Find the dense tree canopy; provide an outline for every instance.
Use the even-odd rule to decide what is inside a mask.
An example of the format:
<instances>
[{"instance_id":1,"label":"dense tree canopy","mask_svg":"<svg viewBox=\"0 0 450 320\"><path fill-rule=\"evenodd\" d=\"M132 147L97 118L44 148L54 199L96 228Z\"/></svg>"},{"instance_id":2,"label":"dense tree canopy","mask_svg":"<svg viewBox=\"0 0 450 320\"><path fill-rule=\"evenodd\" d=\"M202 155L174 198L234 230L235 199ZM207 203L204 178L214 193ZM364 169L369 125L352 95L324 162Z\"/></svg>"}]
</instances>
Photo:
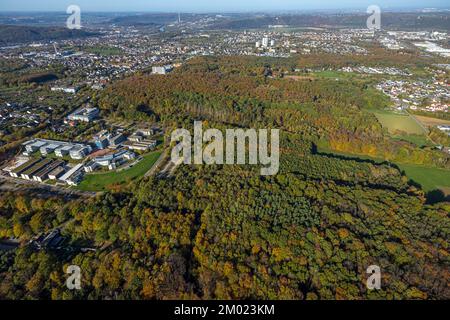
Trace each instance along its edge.
<instances>
[{"instance_id":1,"label":"dense tree canopy","mask_svg":"<svg viewBox=\"0 0 450 320\"><path fill-rule=\"evenodd\" d=\"M263 177L256 166L181 165L171 177L149 177L133 181L90 199L66 201L32 195L1 193L0 198L0 238L18 238L22 244L16 251L0 251L0 298L13 299L449 299L449 203L427 204L424 192L415 186L391 163L341 157L317 151L318 146L340 151L447 167L449 158L433 150L421 149L409 143L390 140L374 116L364 110L368 102L375 108L382 108L385 102L362 83L317 79L294 80L264 77L268 61L247 64L248 60L202 58L191 60L188 65L168 77L138 76L121 81L108 89L96 99L105 116L145 121L161 121L169 130L181 125L190 129L194 120L203 120L204 127L265 127L281 129L281 165L278 175ZM62 249L35 250L27 244L31 238L59 227L66 240ZM69 291L65 286L65 269L70 265L79 265L82 272L82 291ZM382 268L382 288L376 292L366 289L367 267L375 264ZM236 68L241 63L249 67Z\"/></svg>"}]
</instances>

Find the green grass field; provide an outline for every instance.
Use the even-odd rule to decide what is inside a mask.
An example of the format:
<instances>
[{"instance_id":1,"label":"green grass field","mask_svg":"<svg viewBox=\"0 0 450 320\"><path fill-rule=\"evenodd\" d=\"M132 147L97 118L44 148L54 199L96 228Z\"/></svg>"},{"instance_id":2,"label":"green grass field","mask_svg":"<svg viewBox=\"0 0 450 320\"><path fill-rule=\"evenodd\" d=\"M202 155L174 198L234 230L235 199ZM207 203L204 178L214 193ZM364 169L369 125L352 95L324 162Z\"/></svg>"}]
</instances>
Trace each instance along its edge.
<instances>
[{"instance_id":1,"label":"green grass field","mask_svg":"<svg viewBox=\"0 0 450 320\"><path fill-rule=\"evenodd\" d=\"M433 146L434 144L424 135L410 135L405 134L401 135L397 135L393 136L393 139L398 140L406 141L411 143L414 144L419 147L426 146Z\"/></svg>"},{"instance_id":2,"label":"green grass field","mask_svg":"<svg viewBox=\"0 0 450 320\"><path fill-rule=\"evenodd\" d=\"M403 170L404 170L407 177L417 183L419 183L424 191L431 191L439 189L447 193L450 188L450 171L443 169L413 165L399 164L398 166Z\"/></svg>"},{"instance_id":3,"label":"green grass field","mask_svg":"<svg viewBox=\"0 0 450 320\"><path fill-rule=\"evenodd\" d=\"M408 178L416 183L421 185L422 189L427 192L435 190L442 190L446 195L450 195L450 170L417 165L395 163L405 174ZM348 153L338 152L323 148L319 148L319 152L323 153L334 154L351 158L357 158L365 160L371 160L377 163L381 163L385 160L368 156L357 155Z\"/></svg>"},{"instance_id":4,"label":"green grass field","mask_svg":"<svg viewBox=\"0 0 450 320\"><path fill-rule=\"evenodd\" d=\"M152 152L152 153L145 155L143 160L142 160L136 165L129 169L118 172L98 173L90 174L86 175L84 179L77 189L83 191L90 191L94 192L99 191L103 191L107 190L108 186L116 184L122 184L130 181L137 178L143 177L148 170L150 169L160 156L162 152Z\"/></svg>"},{"instance_id":5,"label":"green grass field","mask_svg":"<svg viewBox=\"0 0 450 320\"><path fill-rule=\"evenodd\" d=\"M339 71L335 71L327 70L329 71L324 71L316 72L309 74L315 75L319 77L337 79L347 79L358 78L361 76L360 75L355 73L351 73Z\"/></svg>"},{"instance_id":6,"label":"green grass field","mask_svg":"<svg viewBox=\"0 0 450 320\"><path fill-rule=\"evenodd\" d=\"M413 119L407 115L403 115L390 112L377 111L373 112L384 128L386 128L392 135L398 131L404 132L408 134L418 135L422 135L426 134L425 130Z\"/></svg>"}]
</instances>

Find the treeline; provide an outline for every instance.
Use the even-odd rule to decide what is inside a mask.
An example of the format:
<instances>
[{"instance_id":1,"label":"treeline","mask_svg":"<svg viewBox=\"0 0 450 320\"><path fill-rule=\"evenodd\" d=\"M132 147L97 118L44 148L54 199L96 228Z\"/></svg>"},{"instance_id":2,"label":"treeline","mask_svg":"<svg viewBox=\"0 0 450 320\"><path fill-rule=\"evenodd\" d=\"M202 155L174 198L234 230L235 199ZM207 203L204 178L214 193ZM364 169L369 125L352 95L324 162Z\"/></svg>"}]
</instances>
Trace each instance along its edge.
<instances>
[{"instance_id":1,"label":"treeline","mask_svg":"<svg viewBox=\"0 0 450 320\"><path fill-rule=\"evenodd\" d=\"M55 65L45 68L25 68L16 70L13 66L15 65L9 65L10 69L0 74L0 86L9 87L14 86L18 86L32 84L36 84L41 85L58 79L64 77L64 67L60 65Z\"/></svg>"},{"instance_id":2,"label":"treeline","mask_svg":"<svg viewBox=\"0 0 450 320\"><path fill-rule=\"evenodd\" d=\"M48 40L58 40L90 37L98 34L82 30L71 30L67 28L59 27L52 27L8 25L0 25L0 44L1 46L28 42Z\"/></svg>"}]
</instances>

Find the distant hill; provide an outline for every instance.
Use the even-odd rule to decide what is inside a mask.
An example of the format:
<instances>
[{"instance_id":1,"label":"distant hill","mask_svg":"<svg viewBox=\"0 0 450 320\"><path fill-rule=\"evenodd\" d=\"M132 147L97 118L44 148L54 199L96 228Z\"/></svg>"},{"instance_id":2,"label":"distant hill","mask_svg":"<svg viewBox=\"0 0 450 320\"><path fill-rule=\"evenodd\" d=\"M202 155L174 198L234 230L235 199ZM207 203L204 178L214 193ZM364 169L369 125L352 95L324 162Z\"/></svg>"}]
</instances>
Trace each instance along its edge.
<instances>
[{"instance_id":1,"label":"distant hill","mask_svg":"<svg viewBox=\"0 0 450 320\"><path fill-rule=\"evenodd\" d=\"M96 33L90 32L83 30L71 30L66 28L56 27L45 27L23 26L4 25L0 25L0 45L2 46L35 41L56 40L87 37L96 35Z\"/></svg>"},{"instance_id":2,"label":"distant hill","mask_svg":"<svg viewBox=\"0 0 450 320\"><path fill-rule=\"evenodd\" d=\"M321 27L328 26L354 28L366 28L366 22L369 15L367 14L357 13L359 14L305 14L267 15L251 17L235 17L222 20L217 22L210 27L213 29L234 29L238 30L266 28L270 25L285 25L291 27ZM393 13L387 12L382 14L382 24L383 28L396 29L419 30L435 30L450 31L450 14L446 13Z\"/></svg>"},{"instance_id":3,"label":"distant hill","mask_svg":"<svg viewBox=\"0 0 450 320\"><path fill-rule=\"evenodd\" d=\"M114 18L109 22L117 25L128 26L160 26L165 24L174 22L178 20L178 14L134 14L136 15L131 15Z\"/></svg>"},{"instance_id":4,"label":"distant hill","mask_svg":"<svg viewBox=\"0 0 450 320\"><path fill-rule=\"evenodd\" d=\"M143 14L139 13L137 14L129 15L117 17L109 21L110 23L123 26L138 26L155 27L173 23L177 22L179 17L177 13L147 13ZM181 14L181 20L185 22L187 21L191 21L200 16L202 16L198 14Z\"/></svg>"}]
</instances>

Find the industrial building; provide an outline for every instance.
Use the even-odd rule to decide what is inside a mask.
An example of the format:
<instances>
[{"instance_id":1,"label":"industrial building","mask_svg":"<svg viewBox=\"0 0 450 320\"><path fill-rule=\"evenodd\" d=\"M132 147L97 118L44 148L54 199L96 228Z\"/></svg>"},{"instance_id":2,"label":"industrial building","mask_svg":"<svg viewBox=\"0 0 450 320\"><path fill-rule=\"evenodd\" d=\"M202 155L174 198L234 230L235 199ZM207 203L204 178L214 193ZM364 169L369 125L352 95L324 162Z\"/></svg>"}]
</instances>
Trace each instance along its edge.
<instances>
[{"instance_id":1,"label":"industrial building","mask_svg":"<svg viewBox=\"0 0 450 320\"><path fill-rule=\"evenodd\" d=\"M110 133L106 130L104 130L100 132L93 137L93 142L95 145L97 149L102 150L107 148L110 144L109 140L111 137Z\"/></svg>"},{"instance_id":2,"label":"industrial building","mask_svg":"<svg viewBox=\"0 0 450 320\"><path fill-rule=\"evenodd\" d=\"M97 118L99 114L99 110L97 108L83 107L77 110L68 116L67 119L70 121L75 121L90 122Z\"/></svg>"},{"instance_id":3,"label":"industrial building","mask_svg":"<svg viewBox=\"0 0 450 320\"><path fill-rule=\"evenodd\" d=\"M109 170L114 170L123 163L127 161L135 159L136 155L134 153L127 150L121 150L114 153L104 156L95 158L87 164L84 167L85 172L91 172L95 171L98 167L108 167Z\"/></svg>"},{"instance_id":4,"label":"industrial building","mask_svg":"<svg viewBox=\"0 0 450 320\"><path fill-rule=\"evenodd\" d=\"M62 157L60 158L67 156L74 147L73 145L64 145L66 146L59 147L59 148L55 150L55 155L58 157Z\"/></svg>"},{"instance_id":5,"label":"industrial building","mask_svg":"<svg viewBox=\"0 0 450 320\"><path fill-rule=\"evenodd\" d=\"M157 141L153 140L143 139L141 136L141 139L131 140L130 138L129 141L123 144L124 146L125 147L131 150L140 151L147 151L153 149L157 146Z\"/></svg>"},{"instance_id":6,"label":"industrial building","mask_svg":"<svg viewBox=\"0 0 450 320\"><path fill-rule=\"evenodd\" d=\"M28 156L38 151L44 156L54 153L58 157L64 157L68 155L73 159L80 160L84 158L92 152L92 148L88 145L83 144L41 139L35 139L27 142L23 144L25 150L24 155Z\"/></svg>"},{"instance_id":7,"label":"industrial building","mask_svg":"<svg viewBox=\"0 0 450 320\"><path fill-rule=\"evenodd\" d=\"M42 147L49 143L50 142L43 141L45 140L32 140L27 142L23 144L25 147L27 155L30 155L34 153L39 150Z\"/></svg>"},{"instance_id":8,"label":"industrial building","mask_svg":"<svg viewBox=\"0 0 450 320\"><path fill-rule=\"evenodd\" d=\"M110 138L109 141L110 146L111 148L115 148L120 147L122 143L126 141L126 137L124 135L120 134L119 134L115 136Z\"/></svg>"},{"instance_id":9,"label":"industrial building","mask_svg":"<svg viewBox=\"0 0 450 320\"><path fill-rule=\"evenodd\" d=\"M157 145L157 141L153 140L147 139L147 137L151 136L155 133L155 129L138 129L134 134L128 137L128 141L124 143L123 142L123 146L131 150L140 151L145 151L150 150L156 147Z\"/></svg>"},{"instance_id":10,"label":"industrial building","mask_svg":"<svg viewBox=\"0 0 450 320\"><path fill-rule=\"evenodd\" d=\"M156 66L152 67L152 73L154 74L165 75L173 70L173 66L171 65L167 65L165 66Z\"/></svg>"},{"instance_id":11,"label":"industrial building","mask_svg":"<svg viewBox=\"0 0 450 320\"><path fill-rule=\"evenodd\" d=\"M44 145L40 148L40 152L43 156L47 156L49 154L53 153L56 149L60 147L60 145L56 143L49 143Z\"/></svg>"},{"instance_id":12,"label":"industrial building","mask_svg":"<svg viewBox=\"0 0 450 320\"><path fill-rule=\"evenodd\" d=\"M53 162L51 159L41 159L41 160L36 163L36 164L32 166L28 169L24 171L21 175L22 178L28 180L33 180L34 175L49 165Z\"/></svg>"},{"instance_id":13,"label":"industrial building","mask_svg":"<svg viewBox=\"0 0 450 320\"><path fill-rule=\"evenodd\" d=\"M29 169L41 160L42 159L34 159L24 158L19 160L11 167L5 168L4 171L9 173L11 177L17 178L21 177L22 173Z\"/></svg>"},{"instance_id":14,"label":"industrial building","mask_svg":"<svg viewBox=\"0 0 450 320\"><path fill-rule=\"evenodd\" d=\"M83 164L78 164L63 175L60 179L62 181L67 183L67 184L71 186L75 186L79 184L82 180L84 175L83 174L82 167L83 169Z\"/></svg>"},{"instance_id":15,"label":"industrial building","mask_svg":"<svg viewBox=\"0 0 450 320\"><path fill-rule=\"evenodd\" d=\"M77 93L78 89L79 88L73 87L53 87L52 86L51 91L55 92L60 91L62 92L74 94Z\"/></svg>"},{"instance_id":16,"label":"industrial building","mask_svg":"<svg viewBox=\"0 0 450 320\"><path fill-rule=\"evenodd\" d=\"M28 160L24 162L25 159L19 159L13 167L5 168L4 171L9 173L11 177L37 181L38 182L43 182L49 178L50 174L56 170L64 171L65 162L61 160L55 160L43 158L35 159L28 159Z\"/></svg>"},{"instance_id":17,"label":"industrial building","mask_svg":"<svg viewBox=\"0 0 450 320\"><path fill-rule=\"evenodd\" d=\"M65 165L65 162L61 160L57 160L50 163L32 176L35 181L42 182L43 182L48 179L49 179L49 174L54 171L54 170L59 168L63 170L63 166Z\"/></svg>"},{"instance_id":18,"label":"industrial building","mask_svg":"<svg viewBox=\"0 0 450 320\"><path fill-rule=\"evenodd\" d=\"M66 171L64 167L60 166L58 167L57 167L48 174L48 179L51 180L58 180Z\"/></svg>"},{"instance_id":19,"label":"industrial building","mask_svg":"<svg viewBox=\"0 0 450 320\"><path fill-rule=\"evenodd\" d=\"M80 146L76 146L70 150L70 157L73 159L77 160L81 160L83 159L92 152L92 147L91 147L87 145L84 145Z\"/></svg>"}]
</instances>

